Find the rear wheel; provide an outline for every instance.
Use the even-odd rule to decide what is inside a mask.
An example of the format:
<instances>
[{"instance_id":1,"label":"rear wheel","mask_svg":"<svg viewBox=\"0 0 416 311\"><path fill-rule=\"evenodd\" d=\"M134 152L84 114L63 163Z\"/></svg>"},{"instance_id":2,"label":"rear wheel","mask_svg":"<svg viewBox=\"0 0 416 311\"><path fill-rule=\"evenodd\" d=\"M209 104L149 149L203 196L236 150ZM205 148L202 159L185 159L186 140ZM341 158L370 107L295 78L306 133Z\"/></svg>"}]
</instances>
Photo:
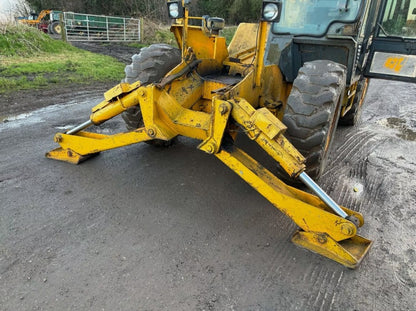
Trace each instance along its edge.
<instances>
[{"instance_id":1,"label":"rear wheel","mask_svg":"<svg viewBox=\"0 0 416 311\"><path fill-rule=\"evenodd\" d=\"M318 61L307 62L300 70L293 84L290 96L288 98L286 110L283 121L288 128L285 134L286 138L297 148L306 159L306 172L312 179L318 179L323 173L330 148L339 117L340 108L346 82L346 70L344 66L334 62L325 60L316 60Z\"/></svg>"},{"instance_id":2,"label":"rear wheel","mask_svg":"<svg viewBox=\"0 0 416 311\"><path fill-rule=\"evenodd\" d=\"M141 81L141 84L144 85L160 81L170 70L180 63L181 59L180 51L178 49L166 44L155 44L145 48L142 48L139 54L135 54L132 58L132 64L126 66L125 69L126 78L121 82L133 83L137 81ZM134 130L144 126L142 114L139 105L129 108L121 115L126 124L127 130ZM159 140L153 140L145 142L152 145L164 147L172 145L172 140L167 141Z\"/></svg>"},{"instance_id":3,"label":"rear wheel","mask_svg":"<svg viewBox=\"0 0 416 311\"><path fill-rule=\"evenodd\" d=\"M368 78L363 78L358 82L357 86L356 91L351 109L342 117L340 117L339 122L340 125L347 126L352 126L359 123L360 117L361 117L362 105L364 101L367 92L368 84Z\"/></svg>"},{"instance_id":4,"label":"rear wheel","mask_svg":"<svg viewBox=\"0 0 416 311\"><path fill-rule=\"evenodd\" d=\"M62 33L62 29L61 25L59 21L54 21L51 25L50 29L52 33L56 35L60 35Z\"/></svg>"}]
</instances>

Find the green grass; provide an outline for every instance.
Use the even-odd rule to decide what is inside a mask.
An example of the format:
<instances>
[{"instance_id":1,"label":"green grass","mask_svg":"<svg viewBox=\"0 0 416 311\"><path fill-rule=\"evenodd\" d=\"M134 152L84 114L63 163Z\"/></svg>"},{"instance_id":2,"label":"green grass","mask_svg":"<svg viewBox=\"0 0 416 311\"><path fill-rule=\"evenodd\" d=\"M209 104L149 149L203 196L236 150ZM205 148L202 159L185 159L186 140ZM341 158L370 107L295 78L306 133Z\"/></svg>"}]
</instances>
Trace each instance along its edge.
<instances>
[{"instance_id":1,"label":"green grass","mask_svg":"<svg viewBox=\"0 0 416 311\"><path fill-rule=\"evenodd\" d=\"M221 30L220 34L226 38L226 44L228 45L231 41L236 31L237 27L238 26L228 26Z\"/></svg>"},{"instance_id":2,"label":"green grass","mask_svg":"<svg viewBox=\"0 0 416 311\"><path fill-rule=\"evenodd\" d=\"M127 46L137 48L138 50L144 47L148 46L148 44L139 43L135 42L131 42L133 43L128 43Z\"/></svg>"},{"instance_id":3,"label":"green grass","mask_svg":"<svg viewBox=\"0 0 416 311\"><path fill-rule=\"evenodd\" d=\"M154 37L154 41L160 43L165 43L176 46L176 40L174 34L168 29L161 29L157 30Z\"/></svg>"},{"instance_id":4,"label":"green grass","mask_svg":"<svg viewBox=\"0 0 416 311\"><path fill-rule=\"evenodd\" d=\"M43 52L44 53L51 53L56 54L65 51L75 51L77 49L61 41L51 39L51 38L35 28L22 25L2 25L0 28L0 47L1 55L6 57L15 56L33 56Z\"/></svg>"},{"instance_id":5,"label":"green grass","mask_svg":"<svg viewBox=\"0 0 416 311\"><path fill-rule=\"evenodd\" d=\"M64 42L52 39L48 36L33 28L25 26L1 26L0 31L0 94L5 93L22 90L44 88L71 83L84 84L91 84L95 82L118 82L124 77L124 64L111 57L97 54L78 49Z\"/></svg>"},{"instance_id":6,"label":"green grass","mask_svg":"<svg viewBox=\"0 0 416 311\"><path fill-rule=\"evenodd\" d=\"M0 25L0 94L22 90L37 89L60 86L73 83L80 84L92 84L96 82L112 82L116 83L124 77L124 65L112 57L91 53L74 47L64 42L52 39L35 28L22 25L15 26L7 25ZM130 45L140 48L149 44L160 42L176 45L174 37L167 27L155 26L143 44L135 43ZM226 39L229 45L237 27L226 27L221 33Z\"/></svg>"}]
</instances>

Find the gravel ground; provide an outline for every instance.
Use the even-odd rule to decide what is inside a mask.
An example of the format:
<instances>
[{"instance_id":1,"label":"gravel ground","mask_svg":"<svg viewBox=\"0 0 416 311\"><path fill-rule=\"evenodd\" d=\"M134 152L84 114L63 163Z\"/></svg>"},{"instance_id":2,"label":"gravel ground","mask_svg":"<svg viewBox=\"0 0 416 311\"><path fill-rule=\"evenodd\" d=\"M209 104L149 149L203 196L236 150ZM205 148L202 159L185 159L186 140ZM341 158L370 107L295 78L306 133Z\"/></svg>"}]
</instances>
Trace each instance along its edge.
<instances>
[{"instance_id":1,"label":"gravel ground","mask_svg":"<svg viewBox=\"0 0 416 311\"><path fill-rule=\"evenodd\" d=\"M164 150L141 144L106 152L78 166L45 159L42 154L55 147L51 137L57 132L85 121L92 106L102 100L101 90L79 90L66 98L59 94L50 94L51 103L60 103L38 110L36 105L1 114L0 125L0 310L367 310L414 310L416 303L416 179L416 110L414 104L416 85L396 82L373 80L370 85L361 122L357 127L338 129L328 169L320 181L323 188L339 203L364 213L366 223L359 233L375 242L358 270L351 270L291 244L290 237L296 226L287 218L213 157L196 150L197 142L182 137L176 145ZM120 119L115 118L102 126L100 132L107 133L124 130ZM32 95L21 95L24 102L33 102ZM259 151L254 150L257 159L267 161ZM240 143L246 147L249 143L242 138Z\"/></svg>"}]
</instances>

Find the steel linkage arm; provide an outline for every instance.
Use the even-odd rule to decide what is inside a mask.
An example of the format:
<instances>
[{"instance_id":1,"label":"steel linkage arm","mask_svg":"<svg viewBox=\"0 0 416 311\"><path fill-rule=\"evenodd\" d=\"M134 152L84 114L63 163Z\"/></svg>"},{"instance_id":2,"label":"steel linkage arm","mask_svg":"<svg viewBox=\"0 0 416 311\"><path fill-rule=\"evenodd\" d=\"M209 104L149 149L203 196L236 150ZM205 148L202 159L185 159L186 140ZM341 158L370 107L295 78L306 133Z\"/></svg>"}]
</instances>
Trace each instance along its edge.
<instances>
[{"instance_id":1,"label":"steel linkage arm","mask_svg":"<svg viewBox=\"0 0 416 311\"><path fill-rule=\"evenodd\" d=\"M364 222L362 215L344 207L337 207L348 217L344 217L335 211L323 200L318 197L287 185L245 153L234 146L223 148L215 155L224 163L280 210L293 220L301 229L294 234L292 241L298 245L318 253L351 268L356 268L373 243L357 234L357 227L362 226ZM254 109L245 99L235 99L229 101L233 106L231 114L234 120L243 127L250 138L255 141L269 154L292 176L296 177L304 174L304 158L284 137L285 126L266 109ZM349 220L349 216L357 220L355 223Z\"/></svg>"},{"instance_id":2,"label":"steel linkage arm","mask_svg":"<svg viewBox=\"0 0 416 311\"><path fill-rule=\"evenodd\" d=\"M358 227L359 221L354 217L350 216L341 209L336 202L325 193L305 172L304 158L297 150L283 135L287 127L279 120L266 108L254 109L248 102L243 99L234 99L230 101L234 103L233 116L238 123L245 128L249 137L254 140L275 159L288 174L291 178L298 178L330 208L338 215L351 221Z\"/></svg>"},{"instance_id":3,"label":"steel linkage arm","mask_svg":"<svg viewBox=\"0 0 416 311\"><path fill-rule=\"evenodd\" d=\"M235 98L229 101L233 104L232 118L245 129L246 133L250 139L255 141L272 157L277 161L288 174L289 176L296 177L305 169L305 159L297 150L283 135L287 127L281 122L266 108L255 109L249 102L241 98Z\"/></svg>"},{"instance_id":4,"label":"steel linkage arm","mask_svg":"<svg viewBox=\"0 0 416 311\"><path fill-rule=\"evenodd\" d=\"M119 85L106 93L104 101L93 108L90 120L65 133L57 133L54 140L62 146L48 153L47 157L74 163L77 163L101 151L120 147L156 138L161 139L169 139L177 135L181 135L201 139L200 149L217 157L279 209L292 219L300 228L291 239L295 243L323 255L351 268L356 267L367 252L372 242L357 235L357 227L363 226L363 218L361 214L337 205L335 209L325 200L287 185L242 151L232 146L228 148L222 142L230 117L244 129L250 139L255 141L284 168L290 176L304 178L304 158L283 135L286 128L267 108L255 109L246 100L239 98L224 100L219 97L213 97L211 114L184 108L165 92L152 86L142 86L138 83L131 85ZM140 104L146 127L129 132L112 135L97 134L83 131L87 126L100 124L113 117L130 107ZM352 223L350 216L358 221ZM324 197L329 198L325 193ZM308 181L314 185L313 181ZM157 97L158 101L153 100Z\"/></svg>"},{"instance_id":5,"label":"steel linkage arm","mask_svg":"<svg viewBox=\"0 0 416 311\"><path fill-rule=\"evenodd\" d=\"M145 91L141 88L140 81L133 84L122 83L109 90L104 94L105 100L93 108L89 120L78 126L64 133L57 133L54 138L55 142L60 144L61 147L57 148L46 153L46 157L71 163L77 164L102 151L112 149L153 139L145 129L141 128L131 132L114 135L106 135L82 131L92 125L98 125L116 116L124 111L128 108L139 104L140 94Z\"/></svg>"}]
</instances>

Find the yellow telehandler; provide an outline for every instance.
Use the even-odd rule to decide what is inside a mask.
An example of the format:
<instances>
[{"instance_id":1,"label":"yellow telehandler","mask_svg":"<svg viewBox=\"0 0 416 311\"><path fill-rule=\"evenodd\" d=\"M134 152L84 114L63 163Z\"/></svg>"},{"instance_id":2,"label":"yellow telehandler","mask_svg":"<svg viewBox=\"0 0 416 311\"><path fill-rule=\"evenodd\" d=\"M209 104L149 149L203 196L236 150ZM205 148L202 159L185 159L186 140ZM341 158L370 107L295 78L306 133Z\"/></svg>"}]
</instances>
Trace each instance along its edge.
<instances>
[{"instance_id":1,"label":"yellow telehandler","mask_svg":"<svg viewBox=\"0 0 416 311\"><path fill-rule=\"evenodd\" d=\"M358 235L356 230L365 223L361 214L337 204L313 181L321 175L339 118L346 124L354 123L366 91L367 77L390 74L377 65L384 62L380 59L389 55L376 55L371 49L376 40L368 41L378 27L377 20L389 1L263 1L262 17L258 24L240 24L229 47L219 33L224 26L224 19L213 17L189 17L189 0L167 1L169 15L174 20L171 28L180 49L159 44L142 49L141 54L133 56L133 63L126 67L126 80L104 93L104 100L93 108L88 121L64 133L57 133L53 139L61 146L47 153L47 157L76 164L102 151L142 142L161 146L169 145L176 136L181 135L200 140L199 149L215 156L295 222L299 227L291 239L294 243L338 262L350 268L358 266L373 242ZM302 191L285 183L234 144L238 132L243 132L260 146L279 164L276 170L278 176L303 182L313 194ZM84 131L91 125L97 126L119 114L126 120L128 131L112 135L105 135ZM372 57L377 63L368 70L366 63L373 63ZM415 79L402 71L404 79Z\"/></svg>"}]
</instances>

